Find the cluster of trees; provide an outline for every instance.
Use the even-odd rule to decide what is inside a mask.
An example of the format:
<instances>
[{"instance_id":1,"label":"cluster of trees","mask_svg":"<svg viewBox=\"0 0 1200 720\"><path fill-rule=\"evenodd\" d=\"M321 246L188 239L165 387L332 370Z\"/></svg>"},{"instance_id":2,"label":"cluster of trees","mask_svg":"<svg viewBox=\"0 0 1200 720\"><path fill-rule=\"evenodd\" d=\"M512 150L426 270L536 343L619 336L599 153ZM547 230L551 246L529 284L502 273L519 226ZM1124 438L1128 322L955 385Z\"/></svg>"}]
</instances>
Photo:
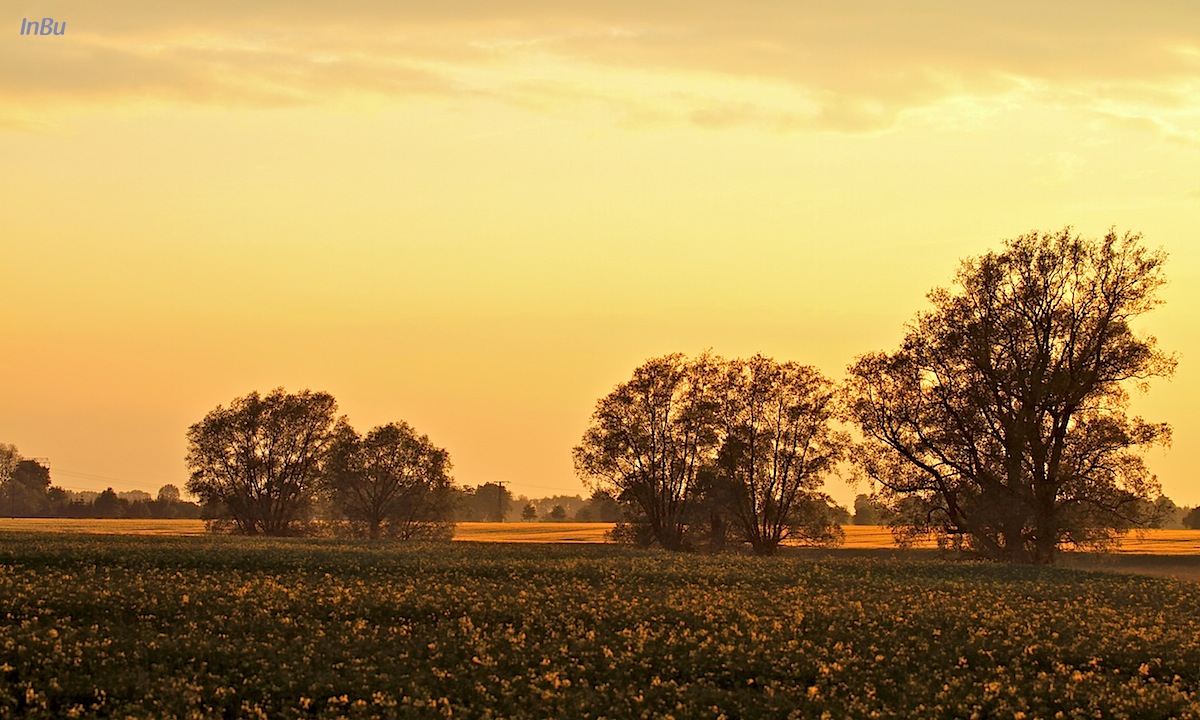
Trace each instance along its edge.
<instances>
[{"instance_id":1,"label":"cluster of trees","mask_svg":"<svg viewBox=\"0 0 1200 720\"><path fill-rule=\"evenodd\" d=\"M772 554L788 537L812 543L833 543L840 535L828 497L818 490L848 448L849 438L835 427L835 385L812 367L761 357L728 360L706 354L692 360L677 354L652 359L635 370L632 377L599 401L580 445L573 450L576 470L585 481L614 495L630 515L633 538L679 551L706 541L712 549L720 549L730 533L761 554Z\"/></svg>"},{"instance_id":2,"label":"cluster of trees","mask_svg":"<svg viewBox=\"0 0 1200 720\"><path fill-rule=\"evenodd\" d=\"M458 522L530 522L534 521L557 522L619 522L624 516L620 506L614 498L605 491L597 490L587 499L577 495L557 495L541 498L530 498L523 495L514 497L512 493L501 484L488 482L477 487L463 487L455 490L454 516Z\"/></svg>"},{"instance_id":3,"label":"cluster of trees","mask_svg":"<svg viewBox=\"0 0 1200 720\"><path fill-rule=\"evenodd\" d=\"M819 482L841 459L854 463L878 491L860 511L888 518L901 540L932 535L944 543L1003 560L1049 564L1063 547L1103 547L1129 529L1160 523L1165 510L1158 483L1142 461L1147 448L1169 441L1170 427L1128 415L1128 388L1171 375L1177 361L1157 347L1155 338L1135 333L1130 322L1157 306L1165 255L1145 247L1138 233L1084 240L1068 228L1053 233L1031 233L1005 242L1001 250L963 261L952 286L929 293L931 307L909 323L900 349L857 357L839 390L812 368L760 358L728 361L706 355L690 360L679 354L652 359L598 403L574 459L584 481L611 491L634 513L647 537L667 548L682 549L698 527L717 535L725 523L759 553L771 553L785 537L831 538ZM857 441L834 429L837 418L858 430Z\"/></svg>"},{"instance_id":4,"label":"cluster of trees","mask_svg":"<svg viewBox=\"0 0 1200 720\"><path fill-rule=\"evenodd\" d=\"M180 489L172 483L161 487L156 495L137 490L117 492L110 487L101 492L67 492L70 502L52 517L131 519L196 519L201 517L202 509L199 504L181 499Z\"/></svg>"},{"instance_id":5,"label":"cluster of trees","mask_svg":"<svg viewBox=\"0 0 1200 720\"><path fill-rule=\"evenodd\" d=\"M1158 305L1165 257L1131 233L1087 240L1066 229L1005 240L1002 249L963 261L951 287L929 293L930 308L911 320L898 350L863 354L848 367L846 380L837 385L811 367L759 356L741 360L676 354L650 359L597 403L581 442L573 451L576 473L596 490L590 500L559 498L545 507L526 499L514 509L512 495L499 482L461 490L451 483L449 454L400 421L359 434L337 412L333 396L318 392L250 394L214 410L188 430L188 490L202 499L215 517L245 534L286 534L316 517L369 537L450 537L455 520L546 519L624 520L621 533L674 550L740 540L762 554L773 554L783 541L834 543L848 514L818 490L843 462L868 477L876 492L855 501L855 519L889 522L902 540L933 535L941 542L1003 560L1049 564L1063 547L1103 547L1130 529L1168 522L1200 527L1200 509L1186 512L1164 497L1143 459L1146 449L1169 442L1171 427L1128 414L1129 389L1172 374L1177 361L1148 336L1134 333L1132 322ZM0 499L13 515L73 514L67 492L50 486L48 467L0 444ZM95 514L114 515L180 513L178 492L130 501L108 490L90 503Z\"/></svg>"},{"instance_id":6,"label":"cluster of trees","mask_svg":"<svg viewBox=\"0 0 1200 720\"><path fill-rule=\"evenodd\" d=\"M200 516L201 509L198 504L181 500L179 488L170 484L163 486L155 497L143 491L115 492L111 487L102 492L73 491L52 485L50 467L45 461L22 457L15 445L0 443L0 515L13 517L79 518L195 518Z\"/></svg>"},{"instance_id":7,"label":"cluster of trees","mask_svg":"<svg viewBox=\"0 0 1200 720\"><path fill-rule=\"evenodd\" d=\"M1155 516L1155 527L1174 529L1200 529L1200 507L1179 506L1168 497L1164 495L1153 501L1153 507L1149 512Z\"/></svg>"},{"instance_id":8,"label":"cluster of trees","mask_svg":"<svg viewBox=\"0 0 1200 720\"><path fill-rule=\"evenodd\" d=\"M1145 508L1140 512L1155 517L1152 526L1167 529L1200 529L1200 507L1179 506L1163 494L1153 501L1147 500L1140 501L1150 506ZM888 525L899 519L889 506L880 500L878 496L859 493L854 500L854 511L852 515L847 511L847 521L859 525Z\"/></svg>"},{"instance_id":9,"label":"cluster of trees","mask_svg":"<svg viewBox=\"0 0 1200 720\"><path fill-rule=\"evenodd\" d=\"M540 521L545 522L619 522L624 520L625 516L619 503L608 491L597 489L587 498L577 495L569 496L561 495L532 499L519 499L518 503L521 507L520 520L526 522Z\"/></svg>"},{"instance_id":10,"label":"cluster of trees","mask_svg":"<svg viewBox=\"0 0 1200 720\"><path fill-rule=\"evenodd\" d=\"M328 527L371 538L449 538L453 532L453 487L449 454L402 421L386 424L361 435L336 413L336 401L329 393L305 391L290 394L279 388L264 396L254 392L215 409L189 428L187 462L190 473L187 489L207 503L216 527L228 526L243 534L283 535L298 532L307 523L318 520Z\"/></svg>"}]
</instances>

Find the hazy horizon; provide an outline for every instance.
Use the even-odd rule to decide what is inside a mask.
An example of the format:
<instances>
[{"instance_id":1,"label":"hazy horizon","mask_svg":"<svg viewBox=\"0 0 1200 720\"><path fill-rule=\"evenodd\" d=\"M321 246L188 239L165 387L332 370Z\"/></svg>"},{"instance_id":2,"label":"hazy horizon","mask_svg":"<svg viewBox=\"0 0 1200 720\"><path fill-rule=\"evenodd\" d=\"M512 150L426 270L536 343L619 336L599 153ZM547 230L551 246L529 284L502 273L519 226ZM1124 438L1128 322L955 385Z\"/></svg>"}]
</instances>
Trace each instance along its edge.
<instances>
[{"instance_id":1,"label":"hazy horizon","mask_svg":"<svg viewBox=\"0 0 1200 720\"><path fill-rule=\"evenodd\" d=\"M1132 400L1138 414L1174 425L1174 447L1148 455L1165 493L1182 506L1200 504L1195 333L1200 215L1200 8L1187 3L1011 3L1000 5L666 2L339 3L85 3L20 2L0 14L0 209L6 342L0 357L0 441L51 461L53 483L74 490L146 490L185 482L186 429L219 404L277 387L330 392L358 430L402 419L449 451L460 485L505 480L515 495L586 494L570 462L596 401L650 357L673 352L772 357L814 365L836 380L857 354L894 348L930 289L949 284L960 260L998 247L1002 238L1072 226L1085 237L1136 230L1169 254L1164 304L1136 325L1181 358L1176 376ZM21 36L23 19L66 22L62 35ZM843 505L864 489L828 487Z\"/></svg>"}]
</instances>

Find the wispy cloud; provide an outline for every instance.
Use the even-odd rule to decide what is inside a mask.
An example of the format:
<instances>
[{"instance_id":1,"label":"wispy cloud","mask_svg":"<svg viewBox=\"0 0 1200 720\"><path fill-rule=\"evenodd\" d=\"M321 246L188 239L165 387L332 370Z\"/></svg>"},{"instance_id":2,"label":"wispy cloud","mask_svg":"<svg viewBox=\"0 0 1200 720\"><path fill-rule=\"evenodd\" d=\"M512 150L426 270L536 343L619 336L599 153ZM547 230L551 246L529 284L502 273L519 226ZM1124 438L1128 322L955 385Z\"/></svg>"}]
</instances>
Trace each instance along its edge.
<instances>
[{"instance_id":1,"label":"wispy cloud","mask_svg":"<svg viewBox=\"0 0 1200 720\"><path fill-rule=\"evenodd\" d=\"M1161 111L1194 113L1198 93L1186 84L1200 72L1200 53L1187 33L1200 19L1200 10L1187 3L1043 3L1029 1L1003 4L852 2L845 3L643 2L612 0L566 4L533 0L429 3L269 1L246 5L230 0L190 4L135 2L112 3L62 2L53 11L68 22L68 34L55 38L6 37L0 45L0 99L12 104L98 104L149 100L263 107L317 103L353 93L389 96L485 94L519 104L554 108L573 102L603 104L631 117L655 117L714 129L750 124L786 130L878 131L892 126L903 113L964 97L990 99L1037 86L1043 101L1094 105L1097 111L1134 120L1155 117ZM752 98L736 89L748 83L767 90Z\"/></svg>"}]
</instances>

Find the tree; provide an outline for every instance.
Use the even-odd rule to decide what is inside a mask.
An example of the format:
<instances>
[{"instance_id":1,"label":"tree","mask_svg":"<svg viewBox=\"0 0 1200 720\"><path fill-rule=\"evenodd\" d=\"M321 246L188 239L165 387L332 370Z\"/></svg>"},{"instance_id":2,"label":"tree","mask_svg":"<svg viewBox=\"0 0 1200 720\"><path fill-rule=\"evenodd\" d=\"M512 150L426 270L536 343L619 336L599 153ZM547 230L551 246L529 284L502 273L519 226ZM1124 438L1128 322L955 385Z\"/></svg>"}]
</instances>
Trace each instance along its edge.
<instances>
[{"instance_id":1,"label":"tree","mask_svg":"<svg viewBox=\"0 0 1200 720\"><path fill-rule=\"evenodd\" d=\"M50 485L51 481L49 468L36 460L24 459L18 462L12 473L12 480L30 490L39 493L44 493Z\"/></svg>"},{"instance_id":2,"label":"tree","mask_svg":"<svg viewBox=\"0 0 1200 720\"><path fill-rule=\"evenodd\" d=\"M849 438L831 427L835 416L834 385L814 368L790 362L781 364L760 354L747 360L734 360L723 363L721 423L724 437L716 463L718 482L722 482L735 529L757 554L774 554L782 541L790 537L817 544L828 544L840 539L840 530L829 510L828 499L819 489L842 455Z\"/></svg>"},{"instance_id":3,"label":"tree","mask_svg":"<svg viewBox=\"0 0 1200 720\"><path fill-rule=\"evenodd\" d=\"M1049 564L1062 546L1102 546L1127 529L1147 524L1144 500L1157 495L1157 482L1142 462L1143 449L1169 439L1169 427L1126 415L1128 387L1171 374L1176 361L1159 350L1153 337L1136 335L1129 322L1157 306L1164 254L1144 248L1141 235L1108 233L1103 239L1081 239L1068 228L1056 233L1032 233L1005 242L1003 249L963 262L952 290L938 288L928 295L933 308L916 316L897 352L862 355L850 368L846 389L849 414L866 438L856 453L869 477L894 499L906 498L899 523L910 533L936 533L994 558Z\"/></svg>"},{"instance_id":4,"label":"tree","mask_svg":"<svg viewBox=\"0 0 1200 720\"><path fill-rule=\"evenodd\" d=\"M166 484L159 488L156 498L157 502L164 504L178 503L181 499L180 489L174 484Z\"/></svg>"},{"instance_id":5,"label":"tree","mask_svg":"<svg viewBox=\"0 0 1200 720\"><path fill-rule=\"evenodd\" d=\"M68 491L60 487L52 486L46 489L46 498L49 504L50 510L51 517L63 517L67 516L71 500Z\"/></svg>"},{"instance_id":6,"label":"tree","mask_svg":"<svg viewBox=\"0 0 1200 720\"><path fill-rule=\"evenodd\" d=\"M304 391L290 395L279 387L264 397L255 392L231 402L228 408L219 406L189 428L187 462L191 474L186 488L206 503L219 503L229 515L239 532L246 534L284 535L302 518L314 495L337 424L335 399L327 393Z\"/></svg>"},{"instance_id":7,"label":"tree","mask_svg":"<svg viewBox=\"0 0 1200 720\"><path fill-rule=\"evenodd\" d=\"M104 518L120 518L125 517L129 506L129 502L119 497L111 487L100 493L93 503L93 512L95 517Z\"/></svg>"},{"instance_id":8,"label":"tree","mask_svg":"<svg viewBox=\"0 0 1200 720\"><path fill-rule=\"evenodd\" d=\"M38 460L22 458L17 451L16 447L11 445L0 445L0 475L3 479L2 501L9 516L33 517L50 515L51 509L50 498L47 492L51 484L49 468Z\"/></svg>"},{"instance_id":9,"label":"tree","mask_svg":"<svg viewBox=\"0 0 1200 720\"><path fill-rule=\"evenodd\" d=\"M586 501L578 494L570 496L559 494L533 500L539 516L544 518L548 516L555 505L561 505L568 516L572 516L586 505Z\"/></svg>"},{"instance_id":10,"label":"tree","mask_svg":"<svg viewBox=\"0 0 1200 720\"><path fill-rule=\"evenodd\" d=\"M528 502L524 507L521 514L522 520L527 522L535 520L538 514L537 508L532 502Z\"/></svg>"},{"instance_id":11,"label":"tree","mask_svg":"<svg viewBox=\"0 0 1200 720\"><path fill-rule=\"evenodd\" d=\"M853 523L857 525L878 525L885 524L893 515L887 505L871 495L865 494L859 494L855 496Z\"/></svg>"},{"instance_id":12,"label":"tree","mask_svg":"<svg viewBox=\"0 0 1200 720\"><path fill-rule=\"evenodd\" d=\"M565 507L560 504L555 504L547 516L547 520L553 522L561 522L566 520L567 514Z\"/></svg>"},{"instance_id":13,"label":"tree","mask_svg":"<svg viewBox=\"0 0 1200 720\"><path fill-rule=\"evenodd\" d=\"M1188 529L1200 529L1200 507L1196 507L1187 512L1182 519L1183 526Z\"/></svg>"},{"instance_id":14,"label":"tree","mask_svg":"<svg viewBox=\"0 0 1200 720\"><path fill-rule=\"evenodd\" d=\"M632 378L598 401L582 440L573 452L576 472L593 487L612 491L621 501L639 512L654 540L667 549L683 549L687 507L702 467L711 460L719 441L713 419L718 405L713 389L716 378L712 361L707 355L690 361L679 353L652 359L635 369Z\"/></svg>"},{"instance_id":15,"label":"tree","mask_svg":"<svg viewBox=\"0 0 1200 720\"><path fill-rule=\"evenodd\" d=\"M592 511L593 519L600 522L619 522L622 518L622 513L620 505L612 494L605 489L596 488L588 499L586 507Z\"/></svg>"},{"instance_id":16,"label":"tree","mask_svg":"<svg viewBox=\"0 0 1200 720\"><path fill-rule=\"evenodd\" d=\"M149 503L154 501L140 500L130 501L126 500L125 517L132 519L148 519L153 517L153 512Z\"/></svg>"},{"instance_id":17,"label":"tree","mask_svg":"<svg viewBox=\"0 0 1200 720\"><path fill-rule=\"evenodd\" d=\"M405 422L397 422L374 428L363 438L347 425L340 426L330 452L330 461L323 483L336 509L352 522L362 524L370 538L377 539L383 534L402 539L449 539L453 532L450 460L446 450L434 446L427 436L418 434Z\"/></svg>"},{"instance_id":18,"label":"tree","mask_svg":"<svg viewBox=\"0 0 1200 720\"><path fill-rule=\"evenodd\" d=\"M0 443L0 484L7 483L12 477L12 475L22 458L14 444Z\"/></svg>"},{"instance_id":19,"label":"tree","mask_svg":"<svg viewBox=\"0 0 1200 720\"><path fill-rule=\"evenodd\" d=\"M1153 516L1153 527L1173 529L1183 529L1182 519L1186 511L1178 506L1168 497L1164 495L1153 500L1152 507L1146 509L1146 514Z\"/></svg>"},{"instance_id":20,"label":"tree","mask_svg":"<svg viewBox=\"0 0 1200 720\"><path fill-rule=\"evenodd\" d=\"M827 500L826 504L829 510L829 516L831 524L837 526L835 533L840 539L844 540L844 532L841 532L841 526L847 525L852 523L852 515L847 507L836 503L826 495Z\"/></svg>"}]
</instances>

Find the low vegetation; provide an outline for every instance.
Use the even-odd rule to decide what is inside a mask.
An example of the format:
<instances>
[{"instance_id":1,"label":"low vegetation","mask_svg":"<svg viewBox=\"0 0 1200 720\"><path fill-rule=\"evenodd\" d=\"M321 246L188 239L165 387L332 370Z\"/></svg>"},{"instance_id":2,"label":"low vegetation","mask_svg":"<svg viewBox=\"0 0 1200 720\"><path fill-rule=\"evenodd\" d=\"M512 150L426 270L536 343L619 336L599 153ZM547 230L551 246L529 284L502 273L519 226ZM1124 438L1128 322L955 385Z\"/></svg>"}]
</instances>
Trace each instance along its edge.
<instances>
[{"instance_id":1,"label":"low vegetation","mask_svg":"<svg viewBox=\"0 0 1200 720\"><path fill-rule=\"evenodd\" d=\"M2 533L0 539L0 716L45 717L610 717L929 717L1187 718L1200 716L1200 597L1192 583L1030 566L833 558L787 552L776 558L683 555L613 546L336 543L316 540L212 536L177 538Z\"/></svg>"}]
</instances>

